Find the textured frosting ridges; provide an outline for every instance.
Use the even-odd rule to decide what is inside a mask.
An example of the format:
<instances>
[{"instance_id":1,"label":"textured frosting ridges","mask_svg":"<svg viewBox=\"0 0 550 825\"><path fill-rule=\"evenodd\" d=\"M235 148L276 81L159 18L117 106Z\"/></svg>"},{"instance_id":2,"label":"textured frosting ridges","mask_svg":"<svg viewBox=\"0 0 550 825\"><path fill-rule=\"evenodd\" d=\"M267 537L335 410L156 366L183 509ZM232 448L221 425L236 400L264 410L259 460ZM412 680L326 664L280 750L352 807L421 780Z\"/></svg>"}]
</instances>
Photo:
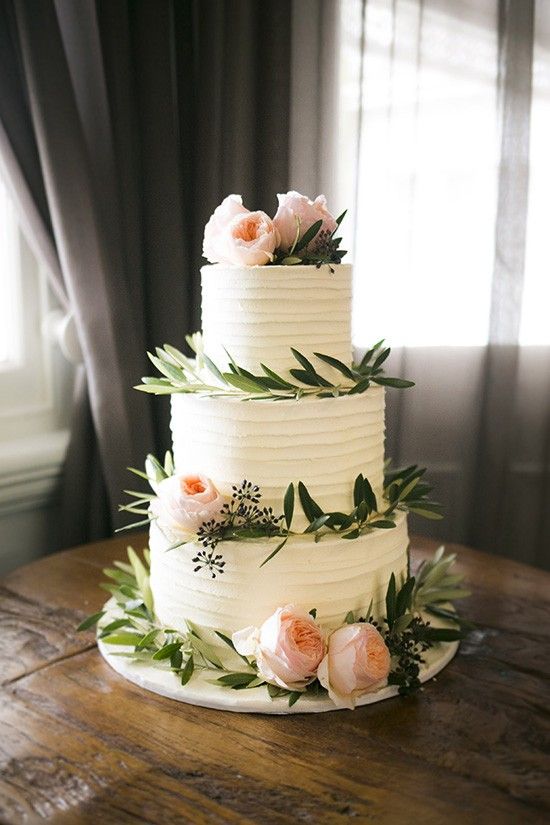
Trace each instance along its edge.
<instances>
[{"instance_id":1,"label":"textured frosting ridges","mask_svg":"<svg viewBox=\"0 0 550 825\"><path fill-rule=\"evenodd\" d=\"M315 351L332 356L348 364L352 361L351 317L352 265L333 265L334 274L326 264L318 269L312 266L233 267L217 264L202 267L202 326L205 352L217 363L227 365L226 349L239 365L251 371L259 371L261 361L276 371L283 371L298 366L290 351L292 346L310 358Z\"/></svg>"},{"instance_id":2,"label":"textured frosting ridges","mask_svg":"<svg viewBox=\"0 0 550 825\"><path fill-rule=\"evenodd\" d=\"M284 549L262 568L261 563L276 545L276 540L265 541L225 542L219 548L226 562L225 572L214 580L206 570L194 571L193 557L199 548L196 544L186 545L174 551L166 551L170 543L155 524L151 528L151 579L157 615L163 624L183 631L186 618L203 627L217 629L231 633L250 625L259 625L278 607L292 602L308 610L316 608L318 621L328 629L340 625L349 610L365 613L372 599L374 616L383 615L385 594L390 574L394 572L399 582L406 574L408 541L406 515L398 512L396 528L371 532L349 542L327 534L317 544L311 536L293 537Z\"/></svg>"},{"instance_id":3,"label":"textured frosting ridges","mask_svg":"<svg viewBox=\"0 0 550 825\"><path fill-rule=\"evenodd\" d=\"M232 485L246 479L260 486L264 503L272 506L277 513L282 512L282 500L288 483L302 481L325 511L350 511L353 503L352 492L355 478L360 472L368 478L378 497L383 488L384 388L372 386L363 394L322 399L315 397L284 401L246 401L230 398L176 394L172 396L172 429L175 466L178 472L200 472L209 477L223 494L230 494ZM296 525L302 529L306 524L298 504Z\"/></svg>"}]
</instances>

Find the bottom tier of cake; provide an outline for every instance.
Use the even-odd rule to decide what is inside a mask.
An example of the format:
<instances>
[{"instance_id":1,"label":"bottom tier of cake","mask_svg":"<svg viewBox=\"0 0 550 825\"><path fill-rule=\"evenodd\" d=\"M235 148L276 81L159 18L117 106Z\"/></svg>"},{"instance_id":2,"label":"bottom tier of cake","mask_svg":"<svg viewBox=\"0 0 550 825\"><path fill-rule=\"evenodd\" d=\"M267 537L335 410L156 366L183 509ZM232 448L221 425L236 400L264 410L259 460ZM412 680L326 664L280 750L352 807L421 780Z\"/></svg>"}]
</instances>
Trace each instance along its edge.
<instances>
[{"instance_id":1,"label":"bottom tier of cake","mask_svg":"<svg viewBox=\"0 0 550 825\"><path fill-rule=\"evenodd\" d=\"M356 616L364 615L372 601L372 612L375 617L383 615L385 594L392 571L400 584L406 577L408 564L408 539L406 514L398 512L395 527L387 530L378 529L349 541L327 533L318 543L311 534L292 537L284 548L263 567L262 563L277 545L278 540L231 541L218 545L226 566L214 579L206 568L196 570L197 564L193 561L201 547L195 544L187 544L169 551L171 542L153 522L150 537L151 565L151 586L157 618L163 625L185 632L187 619L206 629L219 629L229 634L251 625L259 626L277 608L291 603L308 611L316 609L318 624L327 629L338 627L348 612L353 611Z\"/></svg>"}]
</instances>

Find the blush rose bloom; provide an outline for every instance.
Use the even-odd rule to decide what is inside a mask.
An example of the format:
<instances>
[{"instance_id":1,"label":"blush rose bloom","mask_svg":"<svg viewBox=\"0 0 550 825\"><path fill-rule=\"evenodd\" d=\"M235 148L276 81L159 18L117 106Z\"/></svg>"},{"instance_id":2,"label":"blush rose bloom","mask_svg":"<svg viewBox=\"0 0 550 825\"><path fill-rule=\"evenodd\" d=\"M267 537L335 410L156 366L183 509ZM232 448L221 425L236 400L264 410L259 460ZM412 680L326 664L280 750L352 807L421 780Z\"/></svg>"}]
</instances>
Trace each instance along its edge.
<instances>
[{"instance_id":1,"label":"blush rose bloom","mask_svg":"<svg viewBox=\"0 0 550 825\"><path fill-rule=\"evenodd\" d=\"M329 638L327 654L319 665L317 676L320 682L328 691L330 697L336 705L353 709L357 698L385 684L390 670L390 653L379 631L369 623L346 624L332 633Z\"/></svg>"},{"instance_id":2,"label":"blush rose bloom","mask_svg":"<svg viewBox=\"0 0 550 825\"><path fill-rule=\"evenodd\" d=\"M295 191L291 191L285 194L277 194L279 206L273 221L280 234L281 248L286 252L293 246L296 236L298 219L300 224L300 238L318 219L323 221L320 231L326 230L331 233L337 228L336 220L327 208L325 196L320 195L313 201ZM315 238L306 248L307 250L315 242Z\"/></svg>"},{"instance_id":3,"label":"blush rose bloom","mask_svg":"<svg viewBox=\"0 0 550 825\"><path fill-rule=\"evenodd\" d=\"M255 656L259 673L267 682L289 690L303 690L316 674L317 668L323 657L325 648L323 636L319 627L305 611L293 605L278 608L259 628L249 627L233 634L232 640L238 652L246 656Z\"/></svg>"},{"instance_id":4,"label":"blush rose bloom","mask_svg":"<svg viewBox=\"0 0 550 825\"><path fill-rule=\"evenodd\" d=\"M203 246L203 255L209 262L243 266L264 265L274 259L274 253L280 242L279 234L273 222L266 213L259 211L251 212L243 206L241 196L231 194L218 206L205 227Z\"/></svg>"},{"instance_id":5,"label":"blush rose bloom","mask_svg":"<svg viewBox=\"0 0 550 825\"><path fill-rule=\"evenodd\" d=\"M220 513L224 500L210 479L202 475L174 475L163 480L156 485L157 498L152 500L150 508L160 527L177 534L195 533L203 522L210 520Z\"/></svg>"}]
</instances>

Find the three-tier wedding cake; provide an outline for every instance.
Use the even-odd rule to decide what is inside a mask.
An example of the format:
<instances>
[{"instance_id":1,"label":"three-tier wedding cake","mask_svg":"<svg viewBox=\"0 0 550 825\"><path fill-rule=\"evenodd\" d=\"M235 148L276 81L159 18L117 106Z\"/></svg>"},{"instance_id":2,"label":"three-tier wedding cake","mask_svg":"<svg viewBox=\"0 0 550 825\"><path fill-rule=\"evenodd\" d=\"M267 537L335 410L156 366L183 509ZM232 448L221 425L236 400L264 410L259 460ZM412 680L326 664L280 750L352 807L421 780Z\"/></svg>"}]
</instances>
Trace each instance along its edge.
<instances>
[{"instance_id":1,"label":"three-tier wedding cake","mask_svg":"<svg viewBox=\"0 0 550 825\"><path fill-rule=\"evenodd\" d=\"M280 712L350 707L398 692L409 693L451 658L461 633L447 602L464 594L448 571L453 559L441 551L412 578L408 562L407 511L439 518L439 506L429 499L430 489L417 465L390 472L384 463L384 414L386 386L405 390L412 382L384 374L389 349L380 342L354 361L351 337L352 266L341 262L339 223L330 213L322 196L313 201L294 192L280 196L276 217L246 210L239 196L229 196L215 211L205 230L204 255L211 263L202 268L202 333L188 337L194 359L167 344L150 356L161 376L145 378L137 389L171 397L172 450L162 462L148 455L143 474L153 491L131 493L135 500L121 509L145 516L150 525L150 548L142 559L129 549L129 564L117 563L110 573L112 600L97 616L101 651L119 672L145 687L187 701L230 709Z\"/></svg>"}]
</instances>

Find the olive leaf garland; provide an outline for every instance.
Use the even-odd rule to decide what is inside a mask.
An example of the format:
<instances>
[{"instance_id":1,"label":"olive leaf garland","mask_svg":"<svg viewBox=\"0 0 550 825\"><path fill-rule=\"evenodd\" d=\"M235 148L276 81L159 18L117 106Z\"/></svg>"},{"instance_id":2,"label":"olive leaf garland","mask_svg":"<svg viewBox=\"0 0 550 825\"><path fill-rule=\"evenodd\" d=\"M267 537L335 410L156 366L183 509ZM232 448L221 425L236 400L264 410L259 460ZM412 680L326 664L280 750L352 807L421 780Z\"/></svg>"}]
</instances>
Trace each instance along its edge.
<instances>
[{"instance_id":1,"label":"olive leaf garland","mask_svg":"<svg viewBox=\"0 0 550 825\"><path fill-rule=\"evenodd\" d=\"M442 519L441 505L430 499L431 486L423 481L425 469L413 465L386 474L382 508L379 503L368 479L360 473L355 480L353 494L353 507L349 513L326 511L315 501L304 483L299 481L297 487L298 498L309 525L301 532L291 530L295 510L296 490L294 483L288 485L283 501L283 514L276 514L271 507L262 507L260 487L245 479L238 485L233 485L230 499L224 505L218 517L202 524L197 533L195 540L201 547L193 558L194 572L205 568L214 578L224 572L225 560L216 550L220 542L279 538L279 542L259 566L264 566L282 550L292 536L313 534L315 543L331 532L346 540L353 540L373 529L390 529L395 527L395 511L412 512L429 519ZM119 511L146 516L145 518L120 528L116 532L124 531L148 524L156 519L149 508L156 495L132 490L124 490L134 499L131 503L119 506ZM150 453L145 460L145 472L134 468L127 468L134 474L148 481L152 488L175 471L172 454L167 451L163 464ZM189 536L168 546L167 550L173 550L190 543Z\"/></svg>"},{"instance_id":2,"label":"olive leaf garland","mask_svg":"<svg viewBox=\"0 0 550 825\"><path fill-rule=\"evenodd\" d=\"M165 344L163 348L156 348L156 356L148 352L148 357L162 375L155 377L142 377L143 384L133 387L138 390L159 395L182 393L198 393L203 395L236 397L242 400L286 400L312 396L322 398L338 397L363 393L373 384L401 389L414 386L414 382L404 379L386 376L382 366L392 351L383 346L384 340L379 341L367 351L359 363L346 364L332 356L316 352L313 357L333 368L342 375L342 382L333 383L319 373L313 363L295 348L291 346L291 353L299 366L288 370L298 384L283 377L264 364L260 364L263 375L256 375L238 365L228 352L229 370L223 372L203 350L201 333L195 333L185 339L196 355L196 359L190 359L173 346ZM204 378L209 374L212 380Z\"/></svg>"},{"instance_id":3,"label":"olive leaf garland","mask_svg":"<svg viewBox=\"0 0 550 825\"><path fill-rule=\"evenodd\" d=\"M370 482L361 473L356 477L353 490L353 507L350 512L326 511L313 498L303 481L289 484L284 495L282 515L275 513L272 507L261 506L261 489L246 478L238 485L233 485L230 500L223 505L218 517L202 524L197 533L195 541L202 547L193 558L195 572L205 568L214 577L224 572L225 562L222 554L215 552L220 542L279 538L279 542L263 561L262 567L281 551L292 536L312 534L317 543L328 533L333 533L346 540L353 540L373 529L389 529L394 528L396 511L411 512L429 519L442 519L441 505L429 498L433 488L422 479L426 470L414 464L405 468L386 473L382 502L378 502ZM141 520L117 529L118 532L145 525L156 519L150 509L150 502L156 495L132 490L125 490L134 500L129 504L119 506L119 511L147 516ZM150 453L145 460L145 472L129 467L131 472L148 481L152 488L175 471L172 454L167 451L163 464ZM301 533L291 530L295 510L296 492L308 524ZM171 545L166 550L173 550L191 542L187 536Z\"/></svg>"},{"instance_id":4,"label":"olive leaf garland","mask_svg":"<svg viewBox=\"0 0 550 825\"><path fill-rule=\"evenodd\" d=\"M229 635L218 630L213 632L232 652L231 659L242 662L237 670L222 661L216 649L205 638L206 632L190 621L185 622L188 629L184 632L162 626L156 619L150 582L150 558L148 550L144 550L142 558L128 546L128 563L117 561L103 571L110 581L99 585L115 599L117 618L104 623L105 609L84 618L77 628L78 632L97 627L97 636L104 644L125 649L110 654L144 662L170 670L184 687L199 669L221 673L212 682L220 687L238 690L265 687L270 698L286 697L290 707L305 695L324 696L327 692L316 678L301 691L291 691L268 683L260 676L255 659L238 653ZM392 664L387 684L397 685L400 695L413 694L420 686L420 669L424 661L423 654L435 644L453 642L464 638L473 627L448 606L450 600L467 597L470 592L460 587L462 576L450 573L456 555L444 555L444 548L440 547L432 559L421 564L416 577L408 577L398 590L393 572L388 583L385 601L386 615L379 620L371 615L372 603L362 618L349 611L344 618L345 623L370 622L380 631L390 652ZM456 628L435 628L423 617L427 612L456 624ZM309 613L315 620L317 612L314 607Z\"/></svg>"}]
</instances>

